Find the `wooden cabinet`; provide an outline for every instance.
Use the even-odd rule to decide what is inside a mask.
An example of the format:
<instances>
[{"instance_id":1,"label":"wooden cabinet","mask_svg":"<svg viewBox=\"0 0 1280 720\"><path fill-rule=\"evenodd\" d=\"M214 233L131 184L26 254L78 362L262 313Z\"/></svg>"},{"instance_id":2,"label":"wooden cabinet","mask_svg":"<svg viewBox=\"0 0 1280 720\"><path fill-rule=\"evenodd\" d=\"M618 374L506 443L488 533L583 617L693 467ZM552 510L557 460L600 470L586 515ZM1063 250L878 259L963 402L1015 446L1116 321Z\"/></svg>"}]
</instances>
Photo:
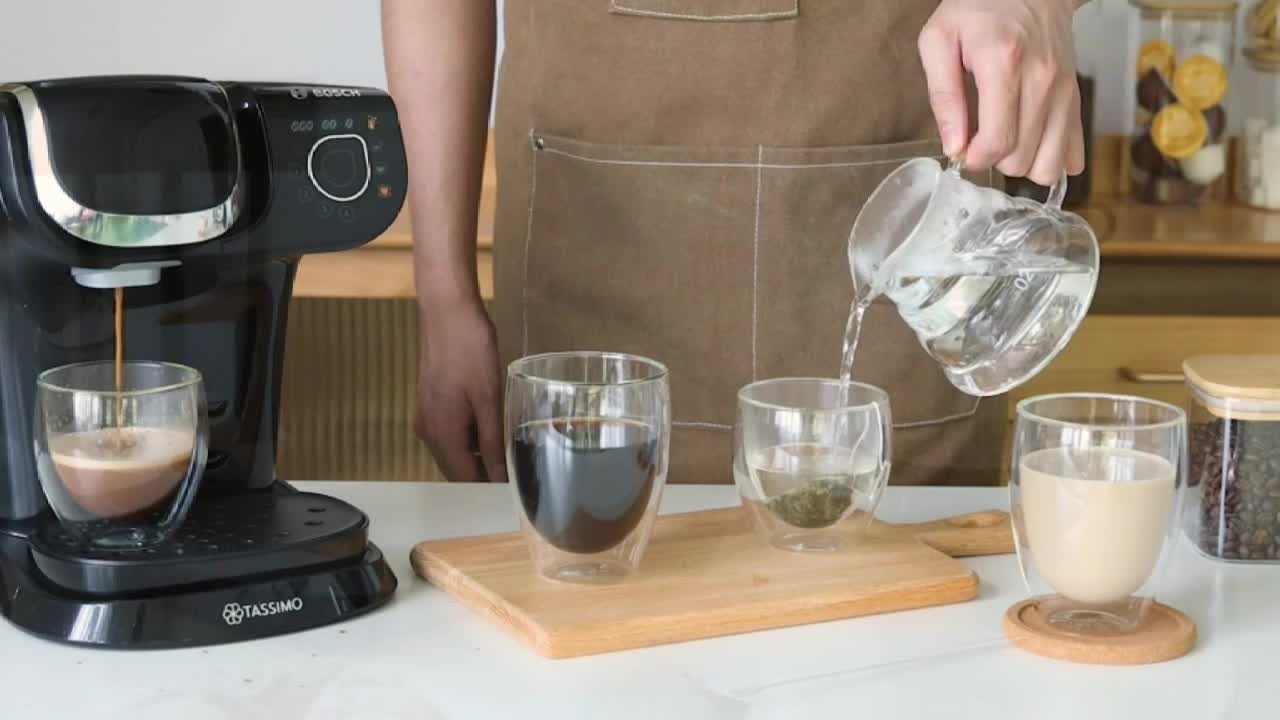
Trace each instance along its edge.
<instances>
[{"instance_id":1,"label":"wooden cabinet","mask_svg":"<svg viewBox=\"0 0 1280 720\"><path fill-rule=\"evenodd\" d=\"M1181 366L1184 359L1197 354L1216 353L1280 354L1280 317L1121 315L1089 315L1065 350L1037 377L1009 394L1010 431L1005 441L1010 451L1017 402L1029 396L1065 392L1099 392L1142 396L1183 406L1185 395ZM1010 453L1005 453L1007 467Z\"/></svg>"},{"instance_id":2,"label":"wooden cabinet","mask_svg":"<svg viewBox=\"0 0 1280 720\"><path fill-rule=\"evenodd\" d=\"M1211 353L1257 353L1280 354L1280 318L1202 316L1090 315L1069 345L1042 373L1010 394L1010 418L1016 401L1028 396L1057 392L1084 391L1138 395L1182 405L1184 393L1181 366L1183 359L1193 355Z\"/></svg>"}]
</instances>

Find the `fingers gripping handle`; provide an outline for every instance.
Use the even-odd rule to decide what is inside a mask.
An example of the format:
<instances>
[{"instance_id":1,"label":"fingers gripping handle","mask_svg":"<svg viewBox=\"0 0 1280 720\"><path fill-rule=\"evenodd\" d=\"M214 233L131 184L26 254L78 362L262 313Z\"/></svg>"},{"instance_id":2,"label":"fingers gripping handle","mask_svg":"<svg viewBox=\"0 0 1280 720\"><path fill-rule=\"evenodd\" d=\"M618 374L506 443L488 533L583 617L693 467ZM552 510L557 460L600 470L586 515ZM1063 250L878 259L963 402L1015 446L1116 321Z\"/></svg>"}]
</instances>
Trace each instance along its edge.
<instances>
[{"instance_id":1,"label":"fingers gripping handle","mask_svg":"<svg viewBox=\"0 0 1280 720\"><path fill-rule=\"evenodd\" d=\"M1065 170L1063 169L1058 180L1050 188L1044 205L1057 209L1061 209L1066 193L1069 179ZM963 156L948 159L947 172L959 175L964 171Z\"/></svg>"}]
</instances>

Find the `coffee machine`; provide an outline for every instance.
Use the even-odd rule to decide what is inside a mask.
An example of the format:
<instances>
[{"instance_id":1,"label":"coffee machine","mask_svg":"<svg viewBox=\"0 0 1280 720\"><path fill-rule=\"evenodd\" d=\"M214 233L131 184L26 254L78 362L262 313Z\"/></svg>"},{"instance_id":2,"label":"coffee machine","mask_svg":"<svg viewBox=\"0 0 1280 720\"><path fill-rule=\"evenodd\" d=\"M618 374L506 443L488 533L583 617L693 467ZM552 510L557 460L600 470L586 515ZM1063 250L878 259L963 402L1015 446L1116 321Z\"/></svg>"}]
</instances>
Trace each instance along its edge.
<instances>
[{"instance_id":1,"label":"coffee machine","mask_svg":"<svg viewBox=\"0 0 1280 720\"><path fill-rule=\"evenodd\" d=\"M336 498L299 491L276 477L274 466L288 308L296 269L303 254L348 250L373 240L395 220L404 200L408 172L394 104L386 93L366 88L214 81L188 77L126 76L56 79L0 87L0 615L36 636L69 643L112 648L164 648L220 643L276 635L353 618L388 602L398 583L378 548L368 540L369 520L362 511ZM125 360L168 361L196 368L204 377L209 431L209 454L197 498L178 534L157 547L103 550L78 543L62 530L42 494L33 449L33 404L37 374L54 366L111 359L114 346L114 292L125 289Z\"/></svg>"}]
</instances>

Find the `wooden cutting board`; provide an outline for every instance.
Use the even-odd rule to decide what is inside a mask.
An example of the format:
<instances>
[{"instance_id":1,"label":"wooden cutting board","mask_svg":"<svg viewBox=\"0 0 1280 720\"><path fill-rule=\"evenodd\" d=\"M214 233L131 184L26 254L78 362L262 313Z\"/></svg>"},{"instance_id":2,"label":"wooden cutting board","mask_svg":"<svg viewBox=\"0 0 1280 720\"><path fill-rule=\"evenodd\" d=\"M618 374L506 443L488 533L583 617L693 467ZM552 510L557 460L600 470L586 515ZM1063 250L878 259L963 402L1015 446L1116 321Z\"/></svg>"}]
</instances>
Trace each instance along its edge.
<instances>
[{"instance_id":1,"label":"wooden cutting board","mask_svg":"<svg viewBox=\"0 0 1280 720\"><path fill-rule=\"evenodd\" d=\"M587 586L548 580L534 572L524 539L518 532L420 542L411 553L415 573L497 622L545 657L565 658L966 601L977 596L978 576L954 557L1014 552L1008 514L991 511L915 525L895 525L874 520L867 541L840 554L802 554L774 549L753 532L745 509L738 507L660 516L638 573L615 585Z\"/></svg>"}]
</instances>

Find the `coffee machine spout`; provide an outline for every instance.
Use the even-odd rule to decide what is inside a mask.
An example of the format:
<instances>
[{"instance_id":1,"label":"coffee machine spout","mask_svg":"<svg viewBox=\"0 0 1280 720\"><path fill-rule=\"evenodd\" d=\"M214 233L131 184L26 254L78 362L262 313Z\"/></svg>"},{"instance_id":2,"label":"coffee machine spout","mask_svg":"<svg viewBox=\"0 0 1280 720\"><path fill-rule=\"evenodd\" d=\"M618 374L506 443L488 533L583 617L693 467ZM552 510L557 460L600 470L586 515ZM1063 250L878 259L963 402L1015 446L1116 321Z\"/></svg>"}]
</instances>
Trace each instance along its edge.
<instances>
[{"instance_id":1,"label":"coffee machine spout","mask_svg":"<svg viewBox=\"0 0 1280 720\"><path fill-rule=\"evenodd\" d=\"M96 269L72 267L71 273L77 284L87 288L100 289L110 289L156 285L159 281L162 268L178 266L182 263L176 260L150 262L122 264L108 269Z\"/></svg>"}]
</instances>

